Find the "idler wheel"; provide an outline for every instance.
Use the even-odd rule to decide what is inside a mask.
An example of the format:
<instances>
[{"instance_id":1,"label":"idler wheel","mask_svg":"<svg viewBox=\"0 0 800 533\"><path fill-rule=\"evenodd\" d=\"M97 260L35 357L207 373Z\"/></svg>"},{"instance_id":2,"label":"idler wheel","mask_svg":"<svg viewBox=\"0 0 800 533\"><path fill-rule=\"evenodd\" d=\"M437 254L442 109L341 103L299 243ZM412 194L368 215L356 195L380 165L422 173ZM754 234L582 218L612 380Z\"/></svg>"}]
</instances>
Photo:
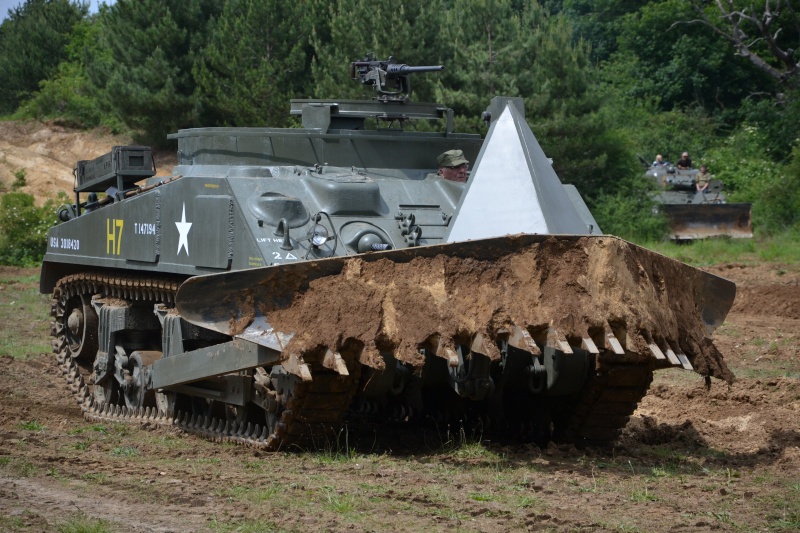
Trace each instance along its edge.
<instances>
[{"instance_id":1,"label":"idler wheel","mask_svg":"<svg viewBox=\"0 0 800 533\"><path fill-rule=\"evenodd\" d=\"M56 317L56 321L65 320L61 328L57 327L58 336L63 338L67 353L74 359L82 360L93 359L98 349L97 337L98 317L90 302L90 297L87 293L70 297L62 296L59 303L63 308L62 318Z\"/></svg>"}]
</instances>

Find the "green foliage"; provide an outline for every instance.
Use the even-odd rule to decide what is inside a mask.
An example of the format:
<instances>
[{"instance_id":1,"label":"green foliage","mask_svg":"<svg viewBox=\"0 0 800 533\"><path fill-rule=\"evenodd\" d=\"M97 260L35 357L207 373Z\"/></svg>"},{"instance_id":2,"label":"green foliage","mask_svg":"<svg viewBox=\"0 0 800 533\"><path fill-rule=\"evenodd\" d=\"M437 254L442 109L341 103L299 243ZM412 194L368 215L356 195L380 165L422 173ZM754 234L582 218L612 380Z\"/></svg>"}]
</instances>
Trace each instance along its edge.
<instances>
[{"instance_id":1,"label":"green foliage","mask_svg":"<svg viewBox=\"0 0 800 533\"><path fill-rule=\"evenodd\" d=\"M19 424L20 429L31 431L42 431L46 428L42 424L37 421L39 420L31 420L33 421L23 422Z\"/></svg>"},{"instance_id":2,"label":"green foliage","mask_svg":"<svg viewBox=\"0 0 800 533\"><path fill-rule=\"evenodd\" d=\"M101 125L106 125L116 132L121 130L121 123L107 101L103 88L95 85L87 72L87 65L105 54L99 43L100 26L95 19L87 18L76 24L66 46L67 58L59 64L57 69L51 77L39 83L39 91L33 94L30 99L24 102L14 115L17 119L57 119L61 123L75 127L90 128Z\"/></svg>"},{"instance_id":3,"label":"green foliage","mask_svg":"<svg viewBox=\"0 0 800 533\"><path fill-rule=\"evenodd\" d=\"M74 63L66 62L61 64L53 78L40 82L40 90L31 99L24 103L15 115L16 118L33 118L41 120L52 118L58 118L62 123L75 127L93 127L99 125L103 119L103 115L97 104L96 100L90 94L91 90L80 65Z\"/></svg>"},{"instance_id":4,"label":"green foliage","mask_svg":"<svg viewBox=\"0 0 800 533\"><path fill-rule=\"evenodd\" d=\"M200 122L234 126L286 126L288 122L288 105L291 98L300 98L311 84L306 74L311 23L309 9L300 2L245 0L236 0L227 2L193 71L196 77Z\"/></svg>"},{"instance_id":5,"label":"green foliage","mask_svg":"<svg viewBox=\"0 0 800 533\"><path fill-rule=\"evenodd\" d=\"M46 237L48 229L56 223L56 205L52 200L48 201L41 207L34 206L34 196L21 192L10 192L0 196L0 264L22 266L32 266L40 263L46 250Z\"/></svg>"},{"instance_id":6,"label":"green foliage","mask_svg":"<svg viewBox=\"0 0 800 533\"><path fill-rule=\"evenodd\" d=\"M25 169L19 169L13 173L16 178L12 184L12 191L16 191L23 187L27 186L26 173Z\"/></svg>"},{"instance_id":7,"label":"green foliage","mask_svg":"<svg viewBox=\"0 0 800 533\"><path fill-rule=\"evenodd\" d=\"M288 0L119 0L90 17L83 2L60 0L25 0L0 27L0 113L17 109L17 118L53 119L78 127L110 126L112 130L133 129L142 143L162 145L167 133L193 126L284 126L298 123L287 114L289 98L361 98L375 93L349 79L348 63L369 54L382 60L392 55L405 64L446 64L445 72L413 77L414 101L439 101L455 110L456 130L486 134L486 126L479 116L494 95L524 97L528 120L562 181L577 185L604 230L635 239L659 239L665 222L652 212L635 153L651 161L657 152L673 160L686 149L696 162L706 162L727 187L730 201L751 202L758 231L775 234L797 225L799 178L800 92L778 82L735 53L731 44L699 20L692 3L681 0L633 1L550 0L532 3L515 0L405 0L391 4L354 0L292 2ZM30 263L40 252L23 251L4 236L0 238L0 261ZM784 10L775 20L779 47L792 48L798 34ZM752 50L769 58L771 52L754 39ZM725 29L714 4L704 8ZM441 126L424 123L407 127L427 131Z\"/></svg>"},{"instance_id":8,"label":"green foliage","mask_svg":"<svg viewBox=\"0 0 800 533\"><path fill-rule=\"evenodd\" d=\"M377 59L385 59L392 55L400 62L415 65L439 64L447 60L441 49L441 21L446 15L446 10L442 1L411 0L397 3L377 3L364 0L339 0L335 2L310 2L311 16L316 20L311 37L311 44L315 53L311 67L313 79L313 96L320 98L360 98L373 95L371 88L363 88L349 79L349 63L370 54ZM420 101L432 100L433 75L415 77L412 82L414 87L413 99Z\"/></svg>"},{"instance_id":9,"label":"green foliage","mask_svg":"<svg viewBox=\"0 0 800 533\"><path fill-rule=\"evenodd\" d=\"M99 87L104 86L109 103L128 127L138 132L142 142L163 146L167 134L181 128L195 125L196 85L192 72L194 58L201 52L208 38L211 21L221 10L221 4L213 0L119 0L100 17L101 28L100 37L109 54L97 58L88 68L94 84Z\"/></svg>"},{"instance_id":10,"label":"green foliage","mask_svg":"<svg viewBox=\"0 0 800 533\"><path fill-rule=\"evenodd\" d=\"M655 211L656 206L647 193L648 188L645 180L630 180L629 185L618 192L611 194L604 194L599 197L592 208L592 212L600 227L604 233L618 236L628 240L639 242L660 240L665 237L669 229L666 219Z\"/></svg>"},{"instance_id":11,"label":"green foliage","mask_svg":"<svg viewBox=\"0 0 800 533\"><path fill-rule=\"evenodd\" d=\"M740 113L745 123L756 127L762 132L764 147L770 159L780 162L787 160L791 155L793 147L800 143L800 90L796 89L783 92L776 98L761 96L747 99L743 103Z\"/></svg>"},{"instance_id":12,"label":"green foliage","mask_svg":"<svg viewBox=\"0 0 800 533\"><path fill-rule=\"evenodd\" d=\"M795 228L772 235L758 235L753 239L741 239L719 238L694 241L688 244L679 244L669 241L636 241L644 246L665 255L693 265L700 266L729 263L749 263L763 261L768 261L789 264L800 264L800 228Z\"/></svg>"},{"instance_id":13,"label":"green foliage","mask_svg":"<svg viewBox=\"0 0 800 533\"><path fill-rule=\"evenodd\" d=\"M698 106L709 112L719 112L738 104L754 90L769 90L772 83L746 60L738 56L727 41L700 24L692 23L697 18L689 2L682 0L658 0L647 4L629 12L613 25L618 32L617 43L619 55L633 54L637 59L636 77L632 90L637 98L657 98L661 109L666 111L687 106Z\"/></svg>"},{"instance_id":14,"label":"green foliage","mask_svg":"<svg viewBox=\"0 0 800 533\"><path fill-rule=\"evenodd\" d=\"M40 81L48 79L56 70L59 64L67 55L66 45L73 28L88 12L88 3L65 0L26 0L8 11L8 17L0 27L0 113L9 113L14 111L20 102L26 98L38 88Z\"/></svg>"},{"instance_id":15,"label":"green foliage","mask_svg":"<svg viewBox=\"0 0 800 533\"><path fill-rule=\"evenodd\" d=\"M790 163L786 165L775 163L770 157L765 133L754 126L745 126L725 140L721 146L709 151L706 162L717 178L721 179L729 191L728 198L730 202L753 202L753 222L755 227L766 233L776 233L800 224L800 145L793 151Z\"/></svg>"}]
</instances>

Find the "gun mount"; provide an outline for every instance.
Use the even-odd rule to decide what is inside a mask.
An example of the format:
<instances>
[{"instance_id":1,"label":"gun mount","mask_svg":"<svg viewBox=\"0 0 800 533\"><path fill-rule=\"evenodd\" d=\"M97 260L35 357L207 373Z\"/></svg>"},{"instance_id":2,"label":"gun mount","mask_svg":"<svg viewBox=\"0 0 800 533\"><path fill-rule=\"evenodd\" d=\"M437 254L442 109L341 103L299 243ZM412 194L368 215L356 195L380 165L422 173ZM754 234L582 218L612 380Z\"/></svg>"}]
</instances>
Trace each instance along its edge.
<instances>
[{"instance_id":1,"label":"gun mount","mask_svg":"<svg viewBox=\"0 0 800 533\"><path fill-rule=\"evenodd\" d=\"M386 101L397 100L405 101L409 99L411 91L410 74L442 71L446 67L442 65L428 66L412 66L397 63L392 55L386 60L373 60L369 55L364 59L359 61L351 62L350 69L351 78L359 80L363 85L372 85L381 96L377 99Z\"/></svg>"},{"instance_id":2,"label":"gun mount","mask_svg":"<svg viewBox=\"0 0 800 533\"><path fill-rule=\"evenodd\" d=\"M345 100L295 99L291 100L291 114L302 116L303 128L325 132L336 130L366 130L365 120L370 118L379 122L398 123L401 130L406 121L419 119L438 120L445 119L445 131L448 135L454 131L453 110L437 103L415 102L410 101L411 86L409 75L416 73L435 72L442 71L445 67L441 65L427 66L413 66L397 63L391 55L387 60L374 60L369 55L364 59L350 63L350 77L354 80L359 80L361 84L373 86L379 95L371 100Z\"/></svg>"}]
</instances>

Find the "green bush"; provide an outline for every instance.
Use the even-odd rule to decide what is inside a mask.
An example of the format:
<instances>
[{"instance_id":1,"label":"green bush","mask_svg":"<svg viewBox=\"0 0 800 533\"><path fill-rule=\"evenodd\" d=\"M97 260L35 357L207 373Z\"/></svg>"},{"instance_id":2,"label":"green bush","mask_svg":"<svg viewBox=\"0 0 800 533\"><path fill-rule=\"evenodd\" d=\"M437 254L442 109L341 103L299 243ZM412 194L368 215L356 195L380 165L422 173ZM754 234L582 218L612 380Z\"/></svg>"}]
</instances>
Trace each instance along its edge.
<instances>
[{"instance_id":1,"label":"green bush","mask_svg":"<svg viewBox=\"0 0 800 533\"><path fill-rule=\"evenodd\" d=\"M31 266L40 263L46 250L47 244L46 238L48 229L56 223L56 202L50 199L41 207L34 206L34 196L21 192L11 192L3 195L0 199L0 265Z\"/></svg>"},{"instance_id":2,"label":"green bush","mask_svg":"<svg viewBox=\"0 0 800 533\"><path fill-rule=\"evenodd\" d=\"M62 63L59 67L57 74L50 79L40 82L40 90L32 98L21 105L19 110L14 114L15 118L30 118L41 119L57 118L62 122L74 127L90 128L100 125L103 121L103 114L98 105L96 98L92 96L86 79L80 66L75 63Z\"/></svg>"},{"instance_id":3,"label":"green bush","mask_svg":"<svg viewBox=\"0 0 800 533\"><path fill-rule=\"evenodd\" d=\"M16 191L23 187L27 186L26 173L25 169L19 169L13 173L15 177L15 179L12 185L12 190Z\"/></svg>"},{"instance_id":4,"label":"green bush","mask_svg":"<svg viewBox=\"0 0 800 533\"><path fill-rule=\"evenodd\" d=\"M642 191L633 191L601 196L593 207L592 212L604 234L612 234L628 240L637 242L656 241L663 239L667 235L669 228L666 218L656 212L656 204Z\"/></svg>"},{"instance_id":5,"label":"green bush","mask_svg":"<svg viewBox=\"0 0 800 533\"><path fill-rule=\"evenodd\" d=\"M767 135L759 128L745 125L727 139L722 146L709 151L708 156L703 162L707 163L711 172L724 183L729 202L746 202L753 203L753 224L758 231L767 234L775 234L800 224L800 145L793 150L791 162L785 165L774 162L770 156Z\"/></svg>"}]
</instances>

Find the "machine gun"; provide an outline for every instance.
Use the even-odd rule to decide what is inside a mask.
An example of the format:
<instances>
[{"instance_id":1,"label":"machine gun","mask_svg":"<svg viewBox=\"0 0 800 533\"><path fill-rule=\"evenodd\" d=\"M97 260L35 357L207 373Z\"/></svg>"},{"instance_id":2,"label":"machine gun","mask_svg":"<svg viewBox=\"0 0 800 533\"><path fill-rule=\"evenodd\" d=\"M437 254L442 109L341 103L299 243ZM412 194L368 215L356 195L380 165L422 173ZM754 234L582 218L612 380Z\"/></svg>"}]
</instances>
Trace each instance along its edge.
<instances>
[{"instance_id":1,"label":"machine gun","mask_svg":"<svg viewBox=\"0 0 800 533\"><path fill-rule=\"evenodd\" d=\"M426 66L412 66L397 63L391 55L387 60L373 60L369 55L365 59L350 63L350 74L352 79L358 79L363 85L372 85L380 95L379 100L408 100L411 90L409 75L414 73L435 72L444 70L444 65Z\"/></svg>"}]
</instances>

